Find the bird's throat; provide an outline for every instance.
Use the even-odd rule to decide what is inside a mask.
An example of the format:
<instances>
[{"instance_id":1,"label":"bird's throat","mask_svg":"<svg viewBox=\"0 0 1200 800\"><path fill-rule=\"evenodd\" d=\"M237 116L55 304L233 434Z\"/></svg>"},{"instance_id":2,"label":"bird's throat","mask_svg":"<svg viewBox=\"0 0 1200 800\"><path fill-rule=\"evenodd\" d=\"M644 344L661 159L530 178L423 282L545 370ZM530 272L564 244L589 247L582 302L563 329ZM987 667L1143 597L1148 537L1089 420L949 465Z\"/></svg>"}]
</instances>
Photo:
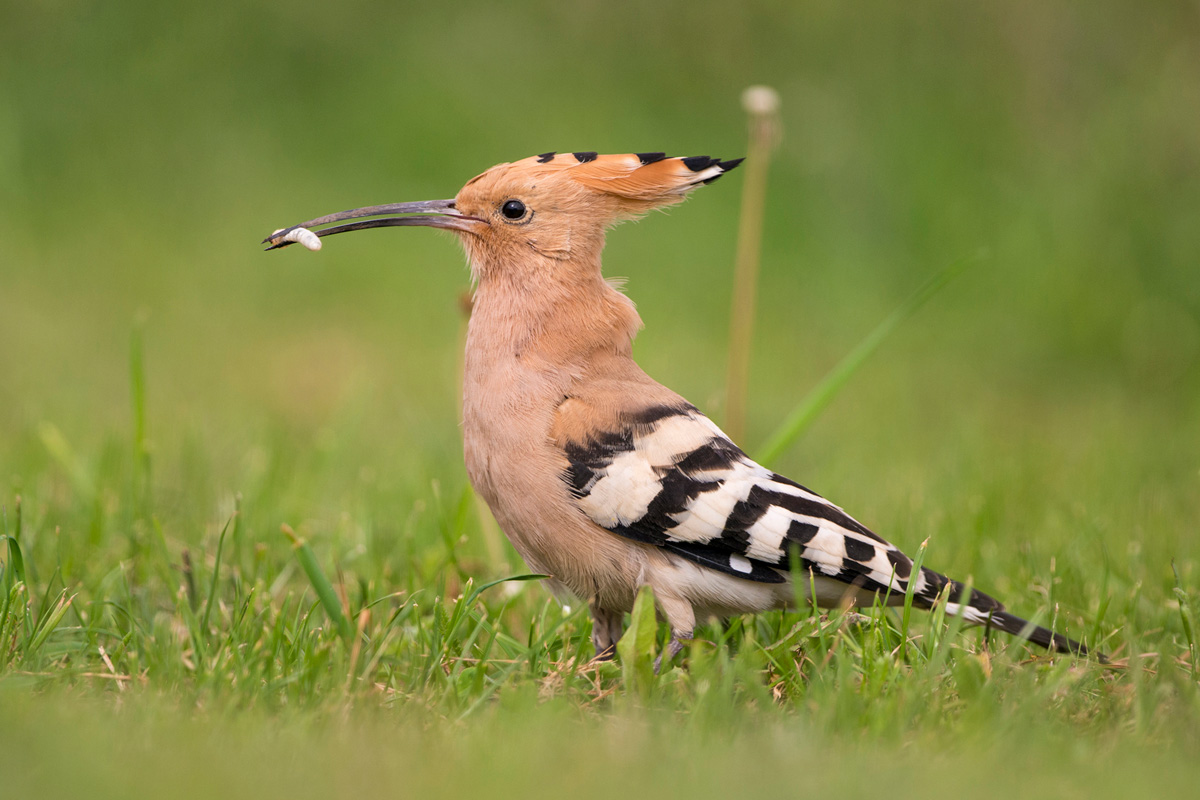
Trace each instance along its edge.
<instances>
[{"instance_id":1,"label":"bird's throat","mask_svg":"<svg viewBox=\"0 0 1200 800\"><path fill-rule=\"evenodd\" d=\"M489 276L481 278L476 291L469 327L467 346L467 364L480 368L517 359L540 362L550 369L560 369L598 352L629 355L634 337L642 324L631 300L602 278L597 267L588 274L566 269L558 262L558 268L518 275Z\"/></svg>"}]
</instances>

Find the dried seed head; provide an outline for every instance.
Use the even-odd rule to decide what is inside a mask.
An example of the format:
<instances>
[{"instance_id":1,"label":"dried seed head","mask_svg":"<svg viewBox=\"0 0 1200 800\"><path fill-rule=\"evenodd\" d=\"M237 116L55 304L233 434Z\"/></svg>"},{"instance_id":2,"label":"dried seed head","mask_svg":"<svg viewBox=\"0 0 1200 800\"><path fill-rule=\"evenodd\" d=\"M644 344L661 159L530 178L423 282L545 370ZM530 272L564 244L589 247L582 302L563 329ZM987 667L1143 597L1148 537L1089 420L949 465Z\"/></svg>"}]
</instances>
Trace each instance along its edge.
<instances>
[{"instance_id":1,"label":"dried seed head","mask_svg":"<svg viewBox=\"0 0 1200 800\"><path fill-rule=\"evenodd\" d=\"M756 85L747 88L742 95L742 104L747 113L754 115L769 115L774 114L779 110L780 100L778 92L769 86Z\"/></svg>"}]
</instances>

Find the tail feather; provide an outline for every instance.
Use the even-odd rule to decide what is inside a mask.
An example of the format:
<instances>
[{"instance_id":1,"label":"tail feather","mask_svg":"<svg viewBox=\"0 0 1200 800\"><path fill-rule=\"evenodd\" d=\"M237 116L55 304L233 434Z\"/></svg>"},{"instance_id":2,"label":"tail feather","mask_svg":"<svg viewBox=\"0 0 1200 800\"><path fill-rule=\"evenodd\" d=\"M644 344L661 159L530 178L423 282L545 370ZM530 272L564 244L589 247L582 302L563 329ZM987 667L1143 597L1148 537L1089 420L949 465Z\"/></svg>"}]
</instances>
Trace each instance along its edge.
<instances>
[{"instance_id":1,"label":"tail feather","mask_svg":"<svg viewBox=\"0 0 1200 800\"><path fill-rule=\"evenodd\" d=\"M984 625L1024 638L1035 644L1057 652L1074 654L1083 657L1093 654L1101 663L1107 663L1109 659L1104 653L1097 651L1090 651L1085 645L1078 641L1054 632L1049 629L1032 623L1007 611L998 611L992 613Z\"/></svg>"},{"instance_id":2,"label":"tail feather","mask_svg":"<svg viewBox=\"0 0 1200 800\"><path fill-rule=\"evenodd\" d=\"M919 607L929 609L945 593L949 602L959 604L964 602L965 585L927 568L922 567L915 589L915 601ZM1003 611L1004 607L1000 601L976 589L972 589L970 599L966 601L968 606L983 612Z\"/></svg>"},{"instance_id":3,"label":"tail feather","mask_svg":"<svg viewBox=\"0 0 1200 800\"><path fill-rule=\"evenodd\" d=\"M988 629L996 629L1025 639L1030 642L1056 652L1073 654L1082 657L1093 655L1103 663L1108 663L1108 658L1104 653L1091 651L1082 643L1030 622L1005 610L1003 605L996 599L977 590L971 589L969 599L966 595L966 585L923 567L920 582L914 593L914 604L923 609L931 609L940 596L945 595L947 599L946 612L953 616L961 616L970 624L981 625Z\"/></svg>"}]
</instances>

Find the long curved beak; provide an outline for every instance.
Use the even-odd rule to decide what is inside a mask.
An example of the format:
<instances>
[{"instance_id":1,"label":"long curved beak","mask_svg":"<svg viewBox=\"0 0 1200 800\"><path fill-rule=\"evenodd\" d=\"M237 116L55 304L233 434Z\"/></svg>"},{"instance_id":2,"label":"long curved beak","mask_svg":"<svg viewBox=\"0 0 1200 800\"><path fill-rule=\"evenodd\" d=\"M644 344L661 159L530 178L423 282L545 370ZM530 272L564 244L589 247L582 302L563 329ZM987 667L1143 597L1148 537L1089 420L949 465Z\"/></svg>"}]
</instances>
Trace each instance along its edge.
<instances>
[{"instance_id":1,"label":"long curved beak","mask_svg":"<svg viewBox=\"0 0 1200 800\"><path fill-rule=\"evenodd\" d=\"M487 225L487 221L461 214L455 207L455 199L448 199L372 206L331 214L278 230L263 240L269 250L285 247L299 241L311 249L319 249L319 238L340 233L379 227L406 226L424 226L448 229L470 233L478 232L477 225ZM309 229L324 225L332 226L314 231ZM331 225L345 220L359 220L338 225Z\"/></svg>"}]
</instances>

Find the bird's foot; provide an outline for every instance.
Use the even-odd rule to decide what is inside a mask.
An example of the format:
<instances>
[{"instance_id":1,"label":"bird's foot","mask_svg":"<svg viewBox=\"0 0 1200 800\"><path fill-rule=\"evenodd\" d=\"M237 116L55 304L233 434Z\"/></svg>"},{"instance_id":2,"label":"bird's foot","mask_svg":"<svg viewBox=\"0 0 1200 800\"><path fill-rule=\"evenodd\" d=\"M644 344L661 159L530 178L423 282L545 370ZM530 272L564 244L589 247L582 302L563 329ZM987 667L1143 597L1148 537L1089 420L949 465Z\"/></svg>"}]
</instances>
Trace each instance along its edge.
<instances>
[{"instance_id":1,"label":"bird's foot","mask_svg":"<svg viewBox=\"0 0 1200 800\"><path fill-rule=\"evenodd\" d=\"M654 663L654 673L659 675L663 662L669 663L684 648L685 642L689 642L692 638L692 632L688 631L681 633L673 633L671 639L663 653L660 654Z\"/></svg>"},{"instance_id":2,"label":"bird's foot","mask_svg":"<svg viewBox=\"0 0 1200 800\"><path fill-rule=\"evenodd\" d=\"M613 660L616 655L616 644L614 643L602 649L598 649L590 664L596 664Z\"/></svg>"}]
</instances>

